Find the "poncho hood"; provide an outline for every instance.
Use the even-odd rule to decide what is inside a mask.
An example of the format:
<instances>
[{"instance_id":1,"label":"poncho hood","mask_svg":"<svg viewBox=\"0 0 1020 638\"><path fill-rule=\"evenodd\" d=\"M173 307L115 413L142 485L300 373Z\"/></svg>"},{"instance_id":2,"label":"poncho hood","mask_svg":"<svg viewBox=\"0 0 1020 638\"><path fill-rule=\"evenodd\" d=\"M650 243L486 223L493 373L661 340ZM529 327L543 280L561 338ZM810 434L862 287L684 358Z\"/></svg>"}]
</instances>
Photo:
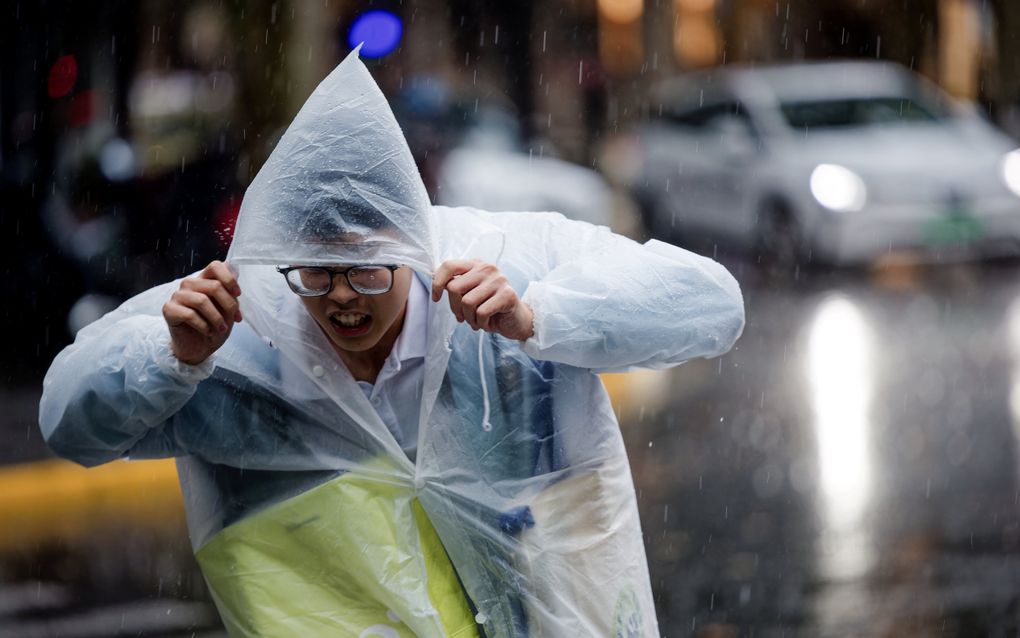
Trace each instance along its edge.
<instances>
[{"instance_id":1,"label":"poncho hood","mask_svg":"<svg viewBox=\"0 0 1020 638\"><path fill-rule=\"evenodd\" d=\"M227 260L236 265L323 265L381 263L407 265L422 273L431 273L437 263L431 204L404 137L383 94L359 58L357 48L326 77L307 100L245 193Z\"/></svg>"}]
</instances>

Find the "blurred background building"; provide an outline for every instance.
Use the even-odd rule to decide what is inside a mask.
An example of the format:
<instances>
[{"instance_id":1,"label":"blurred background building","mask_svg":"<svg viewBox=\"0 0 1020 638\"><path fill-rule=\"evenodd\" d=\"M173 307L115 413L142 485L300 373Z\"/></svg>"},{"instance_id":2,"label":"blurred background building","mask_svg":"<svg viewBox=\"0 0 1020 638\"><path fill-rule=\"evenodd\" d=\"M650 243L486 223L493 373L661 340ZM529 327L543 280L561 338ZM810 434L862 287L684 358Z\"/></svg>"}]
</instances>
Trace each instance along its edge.
<instances>
[{"instance_id":1,"label":"blurred background building","mask_svg":"<svg viewBox=\"0 0 1020 638\"><path fill-rule=\"evenodd\" d=\"M651 231L626 180L635 173L632 130L656 118L655 87L679 74L832 59L885 60L915 71L1007 136L1020 137L1020 3L1003 0L389 0L152 0L89 2L43 0L4 3L0 25L0 363L3 446L0 473L0 636L216 635L218 625L187 549L172 464L84 471L51 460L34 423L43 372L76 330L138 291L196 270L225 253L245 188L313 87L359 42L367 65L391 101L434 201L491 208L560 210L644 240ZM717 361L693 363L672 374L605 378L623 419L634 464L665 635L1015 635L1020 629L1018 494L1020 443L1016 266L953 266L920 274L915 266L767 280L753 255L730 253L711 243L703 249L737 273L748 299L748 330L736 352ZM954 194L946 205L956 214L963 206Z\"/></svg>"}]
</instances>

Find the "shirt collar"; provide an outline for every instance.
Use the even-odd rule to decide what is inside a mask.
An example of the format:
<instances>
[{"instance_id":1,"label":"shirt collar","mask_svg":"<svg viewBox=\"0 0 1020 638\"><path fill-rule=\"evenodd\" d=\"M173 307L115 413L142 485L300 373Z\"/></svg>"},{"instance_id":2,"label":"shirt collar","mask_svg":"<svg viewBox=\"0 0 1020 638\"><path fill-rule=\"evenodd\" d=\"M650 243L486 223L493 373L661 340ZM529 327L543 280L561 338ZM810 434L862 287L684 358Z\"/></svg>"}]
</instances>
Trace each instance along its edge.
<instances>
[{"instance_id":1,"label":"shirt collar","mask_svg":"<svg viewBox=\"0 0 1020 638\"><path fill-rule=\"evenodd\" d=\"M424 283L414 275L408 296L402 330L398 336L386 364L393 364L395 371L400 369L403 362L418 358L424 358L427 351L427 324L429 297Z\"/></svg>"}]
</instances>

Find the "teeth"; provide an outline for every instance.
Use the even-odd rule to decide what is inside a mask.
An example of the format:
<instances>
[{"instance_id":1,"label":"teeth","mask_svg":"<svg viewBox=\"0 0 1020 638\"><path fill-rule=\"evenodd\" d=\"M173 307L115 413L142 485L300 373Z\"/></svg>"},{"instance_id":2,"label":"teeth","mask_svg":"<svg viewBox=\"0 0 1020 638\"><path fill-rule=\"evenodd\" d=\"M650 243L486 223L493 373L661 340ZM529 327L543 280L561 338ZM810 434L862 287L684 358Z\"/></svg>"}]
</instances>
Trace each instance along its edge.
<instances>
[{"instance_id":1,"label":"teeth","mask_svg":"<svg viewBox=\"0 0 1020 638\"><path fill-rule=\"evenodd\" d=\"M336 322L345 327L354 327L362 324L368 319L368 315L361 314L344 313L340 314L334 315L331 318Z\"/></svg>"}]
</instances>

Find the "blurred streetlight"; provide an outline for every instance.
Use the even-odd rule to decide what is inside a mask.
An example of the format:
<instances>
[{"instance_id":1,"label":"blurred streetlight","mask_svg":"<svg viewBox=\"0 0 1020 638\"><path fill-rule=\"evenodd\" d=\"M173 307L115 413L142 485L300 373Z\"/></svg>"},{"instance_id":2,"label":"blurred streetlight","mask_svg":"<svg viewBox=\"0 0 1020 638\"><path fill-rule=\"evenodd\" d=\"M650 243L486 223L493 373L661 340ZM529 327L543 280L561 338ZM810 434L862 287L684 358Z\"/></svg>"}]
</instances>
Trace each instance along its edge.
<instances>
[{"instance_id":1,"label":"blurred streetlight","mask_svg":"<svg viewBox=\"0 0 1020 638\"><path fill-rule=\"evenodd\" d=\"M951 94L957 97L973 99L978 95L979 68L982 49L980 20L981 16L977 4L968 0L941 0L939 7L939 25L945 25L940 35L938 63L939 83Z\"/></svg>"},{"instance_id":2,"label":"blurred streetlight","mask_svg":"<svg viewBox=\"0 0 1020 638\"><path fill-rule=\"evenodd\" d=\"M359 15L352 24L348 34L348 44L352 49L361 44L360 56L368 58L381 58L393 52L400 43L403 33L403 24L399 17L393 13L383 10L372 10Z\"/></svg>"},{"instance_id":3,"label":"blurred streetlight","mask_svg":"<svg viewBox=\"0 0 1020 638\"><path fill-rule=\"evenodd\" d=\"M674 15L673 41L674 55L682 67L700 67L714 65L718 60L721 44L721 40L715 18L715 0L674 0Z\"/></svg>"},{"instance_id":4,"label":"blurred streetlight","mask_svg":"<svg viewBox=\"0 0 1020 638\"><path fill-rule=\"evenodd\" d=\"M633 73L641 66L643 54L643 34L641 22L643 15L643 0L598 0L598 20L599 52L601 63L607 72L614 75L624 75Z\"/></svg>"}]
</instances>

